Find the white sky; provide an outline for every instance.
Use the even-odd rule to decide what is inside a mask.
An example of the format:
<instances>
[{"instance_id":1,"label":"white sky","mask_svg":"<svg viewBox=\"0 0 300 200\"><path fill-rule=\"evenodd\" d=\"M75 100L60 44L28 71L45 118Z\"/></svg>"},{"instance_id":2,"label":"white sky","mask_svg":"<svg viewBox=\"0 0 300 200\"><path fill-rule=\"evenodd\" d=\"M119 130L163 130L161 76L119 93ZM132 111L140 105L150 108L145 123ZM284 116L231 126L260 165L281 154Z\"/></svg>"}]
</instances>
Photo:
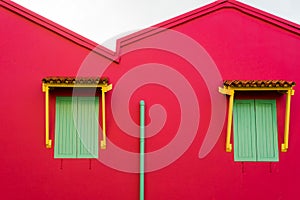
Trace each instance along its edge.
<instances>
[{"instance_id":1,"label":"white sky","mask_svg":"<svg viewBox=\"0 0 300 200\"><path fill-rule=\"evenodd\" d=\"M91 40L114 50L115 46L115 40L130 33L150 26L210 3L215 0L83 0L12 0L15 2L53 21ZM283 18L294 22L300 24L300 0L239 0L239 1L263 10Z\"/></svg>"}]
</instances>

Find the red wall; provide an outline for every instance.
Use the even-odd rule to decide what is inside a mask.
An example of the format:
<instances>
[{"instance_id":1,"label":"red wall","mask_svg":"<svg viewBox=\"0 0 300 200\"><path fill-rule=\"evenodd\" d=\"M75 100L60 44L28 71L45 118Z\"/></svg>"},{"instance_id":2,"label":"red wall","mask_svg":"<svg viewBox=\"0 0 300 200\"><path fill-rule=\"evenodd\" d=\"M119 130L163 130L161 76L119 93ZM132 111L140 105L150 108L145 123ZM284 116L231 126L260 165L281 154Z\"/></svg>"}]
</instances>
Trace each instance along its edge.
<instances>
[{"instance_id":1,"label":"red wall","mask_svg":"<svg viewBox=\"0 0 300 200\"><path fill-rule=\"evenodd\" d=\"M53 149L45 149L44 128L45 124L44 97L41 87L42 78L48 76L69 76L98 74L105 68L104 76L108 76L115 89L107 93L107 130L110 141L125 150L136 153L139 151L139 139L127 134L118 124L113 113L112 105L123 105L125 100L121 96L131 92L129 86L137 80L147 79L147 75L152 77L159 69L154 67L151 73L136 77L122 86L117 82L136 68L151 63L155 66L164 65L183 76L194 91L198 104L200 119L195 137L180 158L160 169L152 170L152 166L146 166L149 171L145 176L145 199L294 199L299 196L298 187L300 178L299 145L299 112L300 101L297 89L292 99L289 149L287 153L279 153L280 162L270 163L248 163L234 162L232 153L225 153L226 122L221 124L223 129L215 144L211 141L213 147L210 153L199 159L198 154L210 125L213 106L209 91L218 89L208 88L206 84L207 77L202 77L187 57L171 48L169 52L163 49L146 47L161 47L163 38L173 33L166 31L122 47L120 62L115 63L77 44L20 16L0 7L1 34L0 79L1 86L0 145L0 177L1 199L139 199L139 175L135 173L128 173L118 167L113 168L109 165L138 168L138 163L129 163L132 161L113 152L109 152L112 146L108 145L107 150L100 150L99 159L53 159ZM225 8L171 28L194 40L207 51L220 73L222 79L282 79L300 82L299 70L300 44L299 36L276 26L245 14L233 9ZM167 86L160 85L154 82L139 87L133 93L124 109L128 109L133 121L138 122L139 112L138 101L143 98L146 103L146 123L159 123L156 118L150 119L148 111L151 106L159 103L164 107L167 118L163 128L151 137L146 139L146 153L154 152L163 148L175 138L182 120L181 103ZM283 142L284 105L285 101L284 95L264 94L264 97L275 97L277 101L279 145ZM167 81L179 88L183 85L181 80L157 73L158 80ZM202 54L204 61L200 69L208 71L211 64ZM53 139L54 121L54 112L51 112L50 131ZM181 46L183 51L191 50L184 42ZM55 91L51 97L51 109L54 107ZM225 116L226 103L220 111L220 115ZM220 93L212 98L225 98ZM177 42L174 38L168 37L172 44ZM186 138L190 138L190 131L185 131ZM196 56L198 52L189 52L188 55ZM138 129L133 128L133 134L138 134ZM191 117L189 121L193 124L195 119ZM117 163L106 164L110 160ZM222 86L220 82L216 81L216 85ZM194 101L187 99L187 104ZM198 116L195 111L191 116ZM182 88L183 95L186 90Z\"/></svg>"}]
</instances>

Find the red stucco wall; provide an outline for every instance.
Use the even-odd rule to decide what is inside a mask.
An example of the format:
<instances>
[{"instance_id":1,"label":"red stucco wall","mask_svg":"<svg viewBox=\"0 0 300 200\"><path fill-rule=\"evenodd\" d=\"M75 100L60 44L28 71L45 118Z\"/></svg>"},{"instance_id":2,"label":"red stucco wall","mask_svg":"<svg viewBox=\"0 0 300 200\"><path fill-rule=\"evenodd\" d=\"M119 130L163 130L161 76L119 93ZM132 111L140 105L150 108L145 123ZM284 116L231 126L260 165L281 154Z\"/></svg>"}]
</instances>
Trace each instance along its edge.
<instances>
[{"instance_id":1,"label":"red stucco wall","mask_svg":"<svg viewBox=\"0 0 300 200\"><path fill-rule=\"evenodd\" d=\"M0 6L1 35L0 78L1 87L0 144L0 185L2 199L139 199L139 177L137 173L129 173L107 166L107 155L118 163L113 166L132 166L138 168L138 163L125 163L127 158L116 158L119 154L107 153L100 149L99 160L77 159L53 159L53 149L46 149L44 142L45 123L44 96L41 86L42 78L48 76L69 76L98 74L105 68L103 75L108 77L115 89L107 93L107 131L110 141L125 150L137 153L139 149L139 140L125 133L119 125L112 113L112 105L122 105L126 99L120 98L130 92L131 82L118 83L124 76L133 72L136 67L146 67L151 62L154 66L151 73L137 76L137 81L157 74L158 79L167 81L186 92L180 79L160 75L159 65L166 66L184 77L193 89L198 103L200 119L195 137L180 158L160 169L145 173L145 199L294 199L299 196L298 187L300 178L299 167L299 111L300 101L296 85L295 94L292 98L290 136L289 149L287 153L279 153L279 163L246 163L234 162L232 153L225 153L226 123L222 124L220 135L215 142L210 142L212 150L201 159L198 154L210 125L213 105L210 97L224 99L223 95L210 95L209 91L219 89L207 87L206 81L214 77L202 77L197 71L191 61L198 52L188 52L192 49L185 43L180 44L183 53L170 46L169 52L161 48L144 48L148 47L160 47L165 44L182 42L168 30L120 48L120 63L112 62L108 59L87 49ZM171 28L185 38L191 39L209 54L210 60L199 50L203 60L203 66L198 67L204 71L211 67L211 60L215 63L223 79L282 79L300 82L299 73L300 42L299 35L243 13L235 9L225 8L176 26ZM134 122L138 123L139 112L138 103L141 98L146 101L146 123L156 123L157 118L149 119L149 109L152 105L160 104L164 107L167 118L164 127L151 137L146 139L146 152L154 152L166 147L176 136L182 120L181 102L167 85L163 86L154 81L145 85L140 85L130 98L127 107ZM283 133L285 105L284 95L272 94L263 94L262 98L275 97L277 102L279 145L283 142ZM51 138L54 138L54 97L60 93L51 94L51 107L50 128ZM220 111L220 115L226 115L226 104ZM216 80L216 86L222 86L221 80ZM192 133L185 131L186 139ZM190 117L189 121L193 124L194 119ZM119 119L125 120L122 113ZM190 59L183 55L191 55ZM113 147L109 145L106 151Z\"/></svg>"}]
</instances>

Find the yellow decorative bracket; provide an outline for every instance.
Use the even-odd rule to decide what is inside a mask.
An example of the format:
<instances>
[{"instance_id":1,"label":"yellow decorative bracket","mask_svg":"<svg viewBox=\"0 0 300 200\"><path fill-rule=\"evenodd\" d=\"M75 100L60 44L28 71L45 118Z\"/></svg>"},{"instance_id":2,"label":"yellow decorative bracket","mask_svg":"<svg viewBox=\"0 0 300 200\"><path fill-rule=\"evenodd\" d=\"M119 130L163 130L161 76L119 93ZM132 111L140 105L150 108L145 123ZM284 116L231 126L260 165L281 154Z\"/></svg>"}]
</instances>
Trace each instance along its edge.
<instances>
[{"instance_id":1,"label":"yellow decorative bracket","mask_svg":"<svg viewBox=\"0 0 300 200\"><path fill-rule=\"evenodd\" d=\"M232 118L233 108L234 94L234 90L229 89L225 88L220 88L219 86L219 92L222 94L230 95L229 101L228 114L227 130L226 141L226 152L232 152L232 145L230 141L231 141L231 136Z\"/></svg>"},{"instance_id":2,"label":"yellow decorative bracket","mask_svg":"<svg viewBox=\"0 0 300 200\"><path fill-rule=\"evenodd\" d=\"M294 93L295 91L291 88L295 85L293 82L293 84L289 86L279 87L274 87L270 86L266 87L248 87L250 86L242 87L236 87L224 86L223 88L219 87L219 92L222 94L229 95L228 116L227 128L226 143L226 152L231 152L232 150L231 138L232 116L233 111L234 93L237 91L274 91L285 92L286 94L286 109L285 116L284 137L284 141L282 145L281 146L281 151L283 152L287 152L288 148L289 133L290 115L291 96L295 94Z\"/></svg>"},{"instance_id":3,"label":"yellow decorative bracket","mask_svg":"<svg viewBox=\"0 0 300 200\"><path fill-rule=\"evenodd\" d=\"M77 81L75 78L55 77L49 77L51 78L47 78L43 79L42 90L45 94L45 138L46 148L51 148L52 146L52 140L50 139L49 128L49 89L57 87L60 88L101 88L102 92L102 117L103 137L100 144L101 145L101 149L106 149L106 128L105 107L105 93L111 90L112 88L112 84L107 84L107 80L105 79L102 80L98 78L94 79L84 78L79 78ZM78 81L78 83L75 82Z\"/></svg>"},{"instance_id":4,"label":"yellow decorative bracket","mask_svg":"<svg viewBox=\"0 0 300 200\"><path fill-rule=\"evenodd\" d=\"M52 140L50 140L49 135L49 88L48 86L43 84L43 88L42 86L43 92L45 92L45 122L46 120L45 127L45 138L46 148L51 148L52 146Z\"/></svg>"},{"instance_id":5,"label":"yellow decorative bracket","mask_svg":"<svg viewBox=\"0 0 300 200\"><path fill-rule=\"evenodd\" d=\"M110 83L110 85L103 87L102 88L102 139L100 144L101 148L102 149L106 149L106 125L105 104L105 92L110 91L112 89L112 85Z\"/></svg>"},{"instance_id":6,"label":"yellow decorative bracket","mask_svg":"<svg viewBox=\"0 0 300 200\"><path fill-rule=\"evenodd\" d=\"M286 108L285 119L284 136L284 142L281 146L281 151L283 152L287 152L288 148L289 132L290 116L290 109L291 99L291 95L294 95L294 91L293 89L289 89L287 92L286 97Z\"/></svg>"}]
</instances>

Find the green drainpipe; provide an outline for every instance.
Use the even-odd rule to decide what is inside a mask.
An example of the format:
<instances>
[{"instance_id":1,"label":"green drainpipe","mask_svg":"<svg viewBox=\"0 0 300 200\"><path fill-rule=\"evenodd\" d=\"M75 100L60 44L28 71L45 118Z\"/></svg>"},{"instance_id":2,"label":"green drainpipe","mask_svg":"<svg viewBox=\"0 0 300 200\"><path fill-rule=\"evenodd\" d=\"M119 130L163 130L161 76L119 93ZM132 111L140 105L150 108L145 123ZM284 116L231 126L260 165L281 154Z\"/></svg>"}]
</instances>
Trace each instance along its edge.
<instances>
[{"instance_id":1,"label":"green drainpipe","mask_svg":"<svg viewBox=\"0 0 300 200\"><path fill-rule=\"evenodd\" d=\"M142 99L140 102L140 200L144 200L144 166L144 157L145 139L144 124L145 122L144 118L145 112L145 103Z\"/></svg>"}]
</instances>

